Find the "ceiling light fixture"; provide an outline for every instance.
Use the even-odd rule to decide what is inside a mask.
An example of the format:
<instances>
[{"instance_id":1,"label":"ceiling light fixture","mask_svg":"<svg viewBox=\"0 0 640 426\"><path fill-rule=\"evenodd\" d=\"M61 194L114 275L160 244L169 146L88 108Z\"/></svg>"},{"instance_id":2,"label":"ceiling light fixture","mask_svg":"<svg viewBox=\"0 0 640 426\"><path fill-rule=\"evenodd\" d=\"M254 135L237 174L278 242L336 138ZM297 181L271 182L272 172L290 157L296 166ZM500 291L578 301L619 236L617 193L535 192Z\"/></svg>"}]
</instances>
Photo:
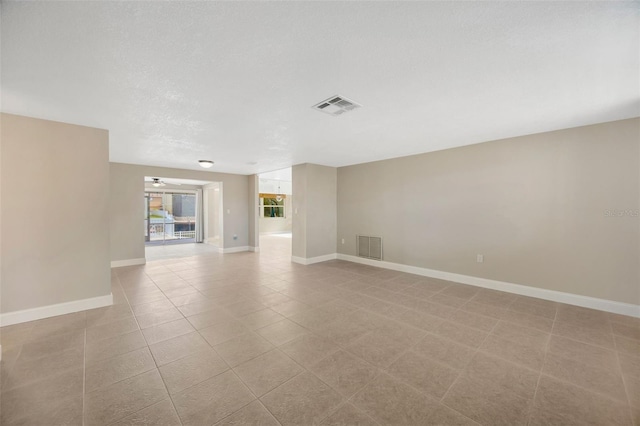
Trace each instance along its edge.
<instances>
[{"instance_id":1,"label":"ceiling light fixture","mask_svg":"<svg viewBox=\"0 0 640 426\"><path fill-rule=\"evenodd\" d=\"M165 186L165 183L158 178L151 178L153 179L152 186L157 187Z\"/></svg>"},{"instance_id":2,"label":"ceiling light fixture","mask_svg":"<svg viewBox=\"0 0 640 426\"><path fill-rule=\"evenodd\" d=\"M214 162L210 160L199 160L199 165L204 168L211 168L214 164Z\"/></svg>"},{"instance_id":3,"label":"ceiling light fixture","mask_svg":"<svg viewBox=\"0 0 640 426\"><path fill-rule=\"evenodd\" d=\"M276 196L276 200L277 202L281 202L283 199L282 195L280 193L280 183L278 183L278 194Z\"/></svg>"}]
</instances>

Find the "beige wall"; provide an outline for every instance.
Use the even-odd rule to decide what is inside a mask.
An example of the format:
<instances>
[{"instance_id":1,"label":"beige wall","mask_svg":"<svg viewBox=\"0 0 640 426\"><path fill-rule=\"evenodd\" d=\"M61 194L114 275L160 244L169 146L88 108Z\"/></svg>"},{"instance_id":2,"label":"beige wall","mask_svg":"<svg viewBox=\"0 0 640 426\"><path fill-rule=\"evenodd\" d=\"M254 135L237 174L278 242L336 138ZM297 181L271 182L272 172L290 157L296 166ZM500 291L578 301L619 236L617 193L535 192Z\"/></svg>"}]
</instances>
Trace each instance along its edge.
<instances>
[{"instance_id":1,"label":"beige wall","mask_svg":"<svg viewBox=\"0 0 640 426\"><path fill-rule=\"evenodd\" d=\"M345 245L337 244L339 253L355 255L355 238L357 234L382 236L384 255L386 261L635 304L640 303L639 242L639 220L638 216L607 217L606 210L630 210L636 213L639 209L640 119L633 119L490 142L426 154L338 168L338 239L345 238ZM484 263L477 263L476 254L484 254Z\"/></svg>"},{"instance_id":2,"label":"beige wall","mask_svg":"<svg viewBox=\"0 0 640 426\"><path fill-rule=\"evenodd\" d=\"M310 164L303 164L292 167L293 189L293 214L292 257L310 258L333 254L336 249L336 220L337 200L336 196L337 172L336 168Z\"/></svg>"},{"instance_id":3,"label":"beige wall","mask_svg":"<svg viewBox=\"0 0 640 426\"><path fill-rule=\"evenodd\" d=\"M1 271L2 313L12 312L107 295L111 294L109 254L109 185L108 132L104 130L7 114L1 114L1 140L2 162L1 169L2 219L0 228L2 235L1 248L2 266Z\"/></svg>"},{"instance_id":4,"label":"beige wall","mask_svg":"<svg viewBox=\"0 0 640 426\"><path fill-rule=\"evenodd\" d=\"M174 178L221 182L223 196L223 242L222 247L228 248L248 246L248 176L210 172L115 163L111 163L110 209L111 221L111 257L112 261L144 258L144 176L161 176L167 178ZM232 237L237 234L236 240Z\"/></svg>"}]
</instances>

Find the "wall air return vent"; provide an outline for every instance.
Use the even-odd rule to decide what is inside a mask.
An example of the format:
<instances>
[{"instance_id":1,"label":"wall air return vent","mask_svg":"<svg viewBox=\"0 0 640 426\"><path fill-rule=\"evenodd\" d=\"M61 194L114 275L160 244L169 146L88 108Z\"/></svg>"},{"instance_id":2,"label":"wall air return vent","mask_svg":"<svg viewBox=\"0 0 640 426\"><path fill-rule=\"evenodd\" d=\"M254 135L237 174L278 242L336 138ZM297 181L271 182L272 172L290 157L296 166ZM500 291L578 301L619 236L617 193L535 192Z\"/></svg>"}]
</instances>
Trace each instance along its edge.
<instances>
[{"instance_id":1,"label":"wall air return vent","mask_svg":"<svg viewBox=\"0 0 640 426\"><path fill-rule=\"evenodd\" d=\"M313 108L322 112L332 115L336 116L341 115L347 112L355 109L361 107L361 105L354 102L344 97L345 96L336 95L324 100L313 106Z\"/></svg>"},{"instance_id":2,"label":"wall air return vent","mask_svg":"<svg viewBox=\"0 0 640 426\"><path fill-rule=\"evenodd\" d=\"M377 260L382 260L382 241L381 237L363 236L357 234L357 253L359 257L362 257Z\"/></svg>"}]
</instances>

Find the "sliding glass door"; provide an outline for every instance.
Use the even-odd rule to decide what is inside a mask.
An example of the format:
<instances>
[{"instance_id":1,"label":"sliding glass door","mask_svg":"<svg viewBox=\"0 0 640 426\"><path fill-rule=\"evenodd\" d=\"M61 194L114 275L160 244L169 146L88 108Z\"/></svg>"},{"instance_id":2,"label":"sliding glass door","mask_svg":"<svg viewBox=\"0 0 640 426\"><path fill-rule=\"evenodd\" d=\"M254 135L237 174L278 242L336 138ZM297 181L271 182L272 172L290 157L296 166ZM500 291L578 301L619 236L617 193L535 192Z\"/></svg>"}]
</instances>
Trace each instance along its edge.
<instances>
[{"instance_id":1,"label":"sliding glass door","mask_svg":"<svg viewBox=\"0 0 640 426\"><path fill-rule=\"evenodd\" d=\"M196 234L196 193L145 191L145 240L147 244L164 244L184 242L195 242Z\"/></svg>"}]
</instances>

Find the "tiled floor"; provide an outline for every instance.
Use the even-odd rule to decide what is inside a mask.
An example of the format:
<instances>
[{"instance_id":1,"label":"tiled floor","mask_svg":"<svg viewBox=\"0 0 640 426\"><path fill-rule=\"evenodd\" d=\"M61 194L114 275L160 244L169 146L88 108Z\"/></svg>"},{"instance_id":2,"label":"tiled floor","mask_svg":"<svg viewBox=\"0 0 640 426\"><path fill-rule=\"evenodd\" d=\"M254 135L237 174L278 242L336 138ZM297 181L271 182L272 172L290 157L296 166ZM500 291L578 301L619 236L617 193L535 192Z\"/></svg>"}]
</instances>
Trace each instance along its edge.
<instances>
[{"instance_id":1,"label":"tiled floor","mask_svg":"<svg viewBox=\"0 0 640 426\"><path fill-rule=\"evenodd\" d=\"M640 424L640 320L340 261L332 261L305 267L289 263L289 240L275 237L262 240L262 252L220 255L211 252L114 270L113 279L115 306L2 328L2 397L1 416L3 425L213 425L312 425L426 424L455 425L572 425Z\"/></svg>"}]
</instances>

